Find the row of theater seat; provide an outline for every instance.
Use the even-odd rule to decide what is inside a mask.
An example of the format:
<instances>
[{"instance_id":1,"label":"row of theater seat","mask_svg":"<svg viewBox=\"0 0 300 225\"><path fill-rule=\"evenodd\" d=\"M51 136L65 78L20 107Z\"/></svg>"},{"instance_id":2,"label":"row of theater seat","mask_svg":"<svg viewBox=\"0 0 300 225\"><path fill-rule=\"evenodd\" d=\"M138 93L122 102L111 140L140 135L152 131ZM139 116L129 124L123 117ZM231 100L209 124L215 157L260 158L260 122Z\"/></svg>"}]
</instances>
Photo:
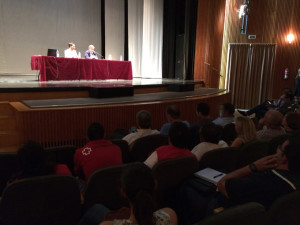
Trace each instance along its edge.
<instances>
[{"instance_id":1,"label":"row of theater seat","mask_svg":"<svg viewBox=\"0 0 300 225\"><path fill-rule=\"evenodd\" d=\"M238 150L230 147L212 151L205 153L200 163L200 168L210 167L223 172L229 172L246 165L268 154L274 154L278 145L283 143L287 139L287 135L283 135L273 139L269 142L259 141L259 140L248 143ZM151 135L137 139L132 145L128 146L127 142L123 140L113 140L112 142L120 147L122 154L123 162L128 163L137 161L142 162L146 160L150 153L160 146L168 144L168 140L166 136L158 134L156 135ZM57 147L49 148L45 149L46 157L48 161L62 164L66 164L72 173L73 175L74 164L73 157L76 150L76 146L59 146ZM9 178L18 171L18 165L17 158L15 153L0 153L0 191L2 192Z\"/></svg>"},{"instance_id":2,"label":"row of theater seat","mask_svg":"<svg viewBox=\"0 0 300 225\"><path fill-rule=\"evenodd\" d=\"M0 207L0 211L3 224L22 224L22 221L26 221L26 224L67 224L71 225L77 223L81 215L88 209L96 203L100 203L113 210L118 209L124 206L129 206L127 200L123 198L120 192L121 185L120 181L123 170L131 164L125 164L97 170L92 174L88 183L87 188L83 196L82 206L78 180L71 176L59 175L39 177L19 180L6 187L3 193ZM198 170L198 163L194 157L186 157L168 160L159 163L152 169L158 185L155 195L158 203L158 209L166 205L165 199L171 188L175 188L177 184L189 177Z\"/></svg>"},{"instance_id":3,"label":"row of theater seat","mask_svg":"<svg viewBox=\"0 0 300 225\"><path fill-rule=\"evenodd\" d=\"M194 225L255 225L292 225L299 224L300 202L300 190L281 197L276 200L266 212L264 207L258 203L252 202L230 208L216 214L214 214L205 218Z\"/></svg>"},{"instance_id":4,"label":"row of theater seat","mask_svg":"<svg viewBox=\"0 0 300 225\"><path fill-rule=\"evenodd\" d=\"M116 166L98 170L90 178L84 197L83 204L81 204L81 198L77 180L71 176L59 175L38 177L20 180L13 183L4 190L0 206L0 217L3 225L9 224L10 225L25 224L37 225L40 224L46 225L50 224L63 225L67 224L70 225L77 224L82 214L94 204L101 203L112 209L117 209L123 206L128 206L128 202L120 195L120 177L122 172L129 164ZM285 195L276 200L266 213L264 207L257 203L249 203L224 210L223 212L210 216L199 222L198 225L230 225L228 224L243 225L253 224L260 225L290 225L299 223L300 205L300 191ZM190 177L194 172L198 170L198 164L195 158L191 157L184 157L160 162L153 168L153 172L157 180L158 186L155 196L158 201L158 209L166 205L165 200L172 189L181 182Z\"/></svg>"}]
</instances>

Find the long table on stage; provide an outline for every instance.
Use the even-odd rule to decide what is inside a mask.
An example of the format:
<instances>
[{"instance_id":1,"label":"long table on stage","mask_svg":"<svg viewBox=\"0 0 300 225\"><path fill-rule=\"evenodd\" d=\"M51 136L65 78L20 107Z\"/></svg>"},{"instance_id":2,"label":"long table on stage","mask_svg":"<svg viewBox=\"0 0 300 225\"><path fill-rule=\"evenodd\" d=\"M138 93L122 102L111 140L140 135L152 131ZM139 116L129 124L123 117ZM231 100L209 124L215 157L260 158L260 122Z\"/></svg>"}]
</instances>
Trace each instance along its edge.
<instances>
[{"instance_id":1,"label":"long table on stage","mask_svg":"<svg viewBox=\"0 0 300 225\"><path fill-rule=\"evenodd\" d=\"M130 61L122 61L108 60L86 59L70 58L47 56L31 56L31 70L40 70L40 81L57 80L55 81L64 80L98 80L113 79L117 79L132 80L132 67Z\"/></svg>"}]
</instances>

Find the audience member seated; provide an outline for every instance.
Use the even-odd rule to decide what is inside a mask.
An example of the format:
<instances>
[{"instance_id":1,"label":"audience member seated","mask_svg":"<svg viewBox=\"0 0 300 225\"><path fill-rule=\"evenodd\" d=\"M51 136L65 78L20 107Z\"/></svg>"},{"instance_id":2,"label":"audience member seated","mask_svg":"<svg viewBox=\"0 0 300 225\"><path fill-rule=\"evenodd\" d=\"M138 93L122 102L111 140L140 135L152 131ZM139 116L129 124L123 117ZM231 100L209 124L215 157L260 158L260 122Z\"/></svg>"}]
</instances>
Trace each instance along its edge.
<instances>
[{"instance_id":1,"label":"audience member seated","mask_svg":"<svg viewBox=\"0 0 300 225\"><path fill-rule=\"evenodd\" d=\"M222 136L221 139L225 141L228 145L228 146L232 146L231 145L237 136L237 134L235 129L235 125L234 123L230 123L226 125L223 128Z\"/></svg>"},{"instance_id":2,"label":"audience member seated","mask_svg":"<svg viewBox=\"0 0 300 225\"><path fill-rule=\"evenodd\" d=\"M138 129L133 133L127 135L122 139L126 141L127 141L129 145L135 141L137 139L146 136L155 134L159 134L159 131L157 130L152 130L151 127L152 118L151 113L145 110L141 110L143 111L139 111L136 116L136 120L138 125Z\"/></svg>"},{"instance_id":3,"label":"audience member seated","mask_svg":"<svg viewBox=\"0 0 300 225\"><path fill-rule=\"evenodd\" d=\"M203 155L207 152L216 149L221 148L228 147L227 143L221 140L220 139L220 134L219 130L215 124L211 122L210 123L203 125L200 129L200 139L201 143L194 147L192 151L196 156L198 161L200 161Z\"/></svg>"},{"instance_id":4,"label":"audience member seated","mask_svg":"<svg viewBox=\"0 0 300 225\"><path fill-rule=\"evenodd\" d=\"M198 118L198 122L193 125L189 128L189 149L193 149L196 145L200 143L200 139L199 130L203 125L212 121L212 120L209 115L210 111L209 105L205 103L200 103L197 105L197 109L196 113Z\"/></svg>"},{"instance_id":5,"label":"audience member seated","mask_svg":"<svg viewBox=\"0 0 300 225\"><path fill-rule=\"evenodd\" d=\"M172 123L176 121L180 121L184 123L189 127L190 125L188 121L182 121L180 118L180 110L178 106L176 105L171 105L167 107L166 114L167 120L168 122L164 124L163 125L160 130L160 134L167 135L165 136L169 135L169 130L171 126Z\"/></svg>"},{"instance_id":6,"label":"audience member seated","mask_svg":"<svg viewBox=\"0 0 300 225\"><path fill-rule=\"evenodd\" d=\"M127 168L122 175L121 182L121 192L124 197L127 198L130 204L130 209L126 208L122 208L119 210L112 212L107 208L100 204L94 205L83 217L79 224L79 225L90 224L90 225L97 224L102 221L101 225L136 225L140 224L151 225L177 225L177 217L175 212L169 208L165 208L155 211L156 210L154 198L155 181L151 169L143 164L134 164Z\"/></svg>"},{"instance_id":7,"label":"audience member seated","mask_svg":"<svg viewBox=\"0 0 300 225\"><path fill-rule=\"evenodd\" d=\"M235 106L230 103L225 103L221 105L220 106L219 117L217 119L213 120L213 124L214 123L223 127L228 124L231 123L233 123L235 119L234 115L235 111Z\"/></svg>"},{"instance_id":8,"label":"audience member seated","mask_svg":"<svg viewBox=\"0 0 300 225\"><path fill-rule=\"evenodd\" d=\"M274 109L279 111L283 114L285 114L287 111L289 106L291 105L293 97L293 94L290 89L286 88L285 88L283 93L279 99L275 101L273 100L267 100L263 103L254 107L246 112L245 112L238 110L238 111L241 115L248 116L249 116L255 113L255 117L256 117L259 119L263 118L266 112L270 109Z\"/></svg>"},{"instance_id":9,"label":"audience member seated","mask_svg":"<svg viewBox=\"0 0 300 225\"><path fill-rule=\"evenodd\" d=\"M268 141L275 137L280 135L285 134L285 132L283 128L281 126L283 118L283 116L280 112L271 109L265 114L264 118L259 121L259 131L257 131L257 135L258 139L262 139L263 140Z\"/></svg>"},{"instance_id":10,"label":"audience member seated","mask_svg":"<svg viewBox=\"0 0 300 225\"><path fill-rule=\"evenodd\" d=\"M169 133L169 145L167 145L157 148L148 158L145 162L146 165L151 168L158 162L163 160L187 156L195 156L194 154L190 152L191 151L187 149L188 133L188 129L187 125L182 122L173 122L170 128Z\"/></svg>"},{"instance_id":11,"label":"audience member seated","mask_svg":"<svg viewBox=\"0 0 300 225\"><path fill-rule=\"evenodd\" d=\"M251 118L240 116L242 117L238 117L235 122L235 128L237 135L237 136L231 145L231 147L234 147L239 148L245 144L246 143L254 140L257 139L257 134L255 126Z\"/></svg>"},{"instance_id":12,"label":"audience member seated","mask_svg":"<svg viewBox=\"0 0 300 225\"><path fill-rule=\"evenodd\" d=\"M20 171L11 178L8 183L21 179L34 177L41 176L57 174L71 175L71 173L67 166L63 164L56 165L51 163L46 162L45 157L44 150L42 146L38 143L33 141L28 141L18 150L17 155L18 158Z\"/></svg>"},{"instance_id":13,"label":"audience member seated","mask_svg":"<svg viewBox=\"0 0 300 225\"><path fill-rule=\"evenodd\" d=\"M293 136L283 143L283 145L278 147L276 154L262 158L251 164L229 174L222 178L217 185L220 192L229 199L230 202L234 204L239 204L252 201L258 202L268 208L274 200L283 195L300 189L300 147L299 136Z\"/></svg>"},{"instance_id":14,"label":"audience member seated","mask_svg":"<svg viewBox=\"0 0 300 225\"><path fill-rule=\"evenodd\" d=\"M205 192L201 189L197 189L188 185L183 186L176 200L176 204L172 206L176 211L179 220L184 224L193 224L208 215L213 213L214 209L221 207L227 208L232 206L250 202L257 202L263 205L267 208L278 198L286 194L300 189L300 144L299 137L292 137L281 146L277 150L276 154L264 157L240 169L233 171L222 178L217 184L219 192L210 194Z\"/></svg>"},{"instance_id":15,"label":"audience member seated","mask_svg":"<svg viewBox=\"0 0 300 225\"><path fill-rule=\"evenodd\" d=\"M289 112L284 116L282 124L286 132L291 134L300 130L300 114L299 114L295 112Z\"/></svg>"},{"instance_id":16,"label":"audience member seated","mask_svg":"<svg viewBox=\"0 0 300 225\"><path fill-rule=\"evenodd\" d=\"M121 151L119 147L104 139L104 130L103 126L99 123L93 123L89 125L87 130L87 134L89 141L85 146L81 148L76 150L74 157L74 171L79 177L84 177L87 182L92 173L97 170L103 168L116 165L122 164L122 155Z\"/></svg>"}]
</instances>

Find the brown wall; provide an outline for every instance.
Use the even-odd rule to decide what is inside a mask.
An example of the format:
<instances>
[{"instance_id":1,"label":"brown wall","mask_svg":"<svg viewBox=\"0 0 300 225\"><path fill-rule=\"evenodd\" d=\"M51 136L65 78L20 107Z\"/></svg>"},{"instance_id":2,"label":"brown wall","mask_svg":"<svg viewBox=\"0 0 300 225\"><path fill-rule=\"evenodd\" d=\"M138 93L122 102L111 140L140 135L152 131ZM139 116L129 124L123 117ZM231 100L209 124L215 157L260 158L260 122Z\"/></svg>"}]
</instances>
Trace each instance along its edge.
<instances>
[{"instance_id":1,"label":"brown wall","mask_svg":"<svg viewBox=\"0 0 300 225\"><path fill-rule=\"evenodd\" d=\"M220 67L222 48L224 21L225 12L224 9L226 0L199 0L198 11L197 31L196 42L195 61L194 76L195 80L204 80L206 87L218 87L220 72Z\"/></svg>"},{"instance_id":2,"label":"brown wall","mask_svg":"<svg viewBox=\"0 0 300 225\"><path fill-rule=\"evenodd\" d=\"M105 128L107 137L117 128L123 128L127 129L136 124L136 113L140 110L145 109L150 111L153 117L152 129L160 129L162 124L166 122L165 110L168 105L173 104L177 104L181 110L181 118L189 121L192 125L197 121L196 112L196 105L200 102L205 102L209 104L211 108L211 117L217 117L219 104L229 101L231 93L225 92L213 95L190 97L164 101L107 105L103 105L82 107L45 108L39 109L32 109L19 102L5 103L12 108L10 109L12 116L15 120L17 125L14 132L14 139L7 145L5 140L0 139L0 152L9 151L16 151L20 144L27 140L34 140L40 142L45 147L49 147L69 144L77 146L82 146L86 141L86 128L92 122L101 122Z\"/></svg>"},{"instance_id":3,"label":"brown wall","mask_svg":"<svg viewBox=\"0 0 300 225\"><path fill-rule=\"evenodd\" d=\"M238 18L237 10L244 0L227 0L225 5L225 1L213 0L207 1L203 0L199 0L198 21L198 26L196 42L195 69L195 78L205 80L208 87L215 86L215 82L209 82L211 76L216 76L205 66L205 62L207 62L219 70L222 76L220 80L220 87L223 87L225 79L228 43L273 43L277 44L276 53L276 58L274 72L273 97L278 97L284 87L288 87L293 88L297 71L300 66L300 13L298 12L300 8L300 0L250 0L250 11L247 35L240 35L241 22ZM285 38L290 31L295 35L296 38L293 44L288 44ZM283 80L284 68L289 68L290 76L288 80ZM257 38L254 40L248 40L248 34L255 34ZM221 27L220 22L223 17L224 32L215 28ZM219 42L223 42L221 48ZM220 39L222 33L222 38Z\"/></svg>"}]
</instances>

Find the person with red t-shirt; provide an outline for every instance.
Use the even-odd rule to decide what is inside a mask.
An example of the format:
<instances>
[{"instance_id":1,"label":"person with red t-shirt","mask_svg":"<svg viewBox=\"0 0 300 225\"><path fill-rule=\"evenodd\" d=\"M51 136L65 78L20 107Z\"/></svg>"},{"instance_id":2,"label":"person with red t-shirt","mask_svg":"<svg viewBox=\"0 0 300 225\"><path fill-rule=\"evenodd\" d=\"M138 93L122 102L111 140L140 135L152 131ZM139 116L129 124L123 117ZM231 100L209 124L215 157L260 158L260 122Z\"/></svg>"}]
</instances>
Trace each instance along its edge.
<instances>
[{"instance_id":1,"label":"person with red t-shirt","mask_svg":"<svg viewBox=\"0 0 300 225\"><path fill-rule=\"evenodd\" d=\"M188 129L187 125L182 122L178 122L173 122L170 128L169 133L169 145L159 147L150 155L144 163L149 167L152 168L157 162L168 159L176 158L180 157L191 156L195 157L196 156L187 149L188 137Z\"/></svg>"},{"instance_id":2,"label":"person with red t-shirt","mask_svg":"<svg viewBox=\"0 0 300 225\"><path fill-rule=\"evenodd\" d=\"M88 181L91 174L97 170L103 168L122 164L122 155L121 151L119 147L104 139L104 130L103 126L99 123L93 123L88 126L87 134L89 141L85 146L81 148L76 150L74 157L74 173L80 176L84 176L86 181Z\"/></svg>"}]
</instances>

